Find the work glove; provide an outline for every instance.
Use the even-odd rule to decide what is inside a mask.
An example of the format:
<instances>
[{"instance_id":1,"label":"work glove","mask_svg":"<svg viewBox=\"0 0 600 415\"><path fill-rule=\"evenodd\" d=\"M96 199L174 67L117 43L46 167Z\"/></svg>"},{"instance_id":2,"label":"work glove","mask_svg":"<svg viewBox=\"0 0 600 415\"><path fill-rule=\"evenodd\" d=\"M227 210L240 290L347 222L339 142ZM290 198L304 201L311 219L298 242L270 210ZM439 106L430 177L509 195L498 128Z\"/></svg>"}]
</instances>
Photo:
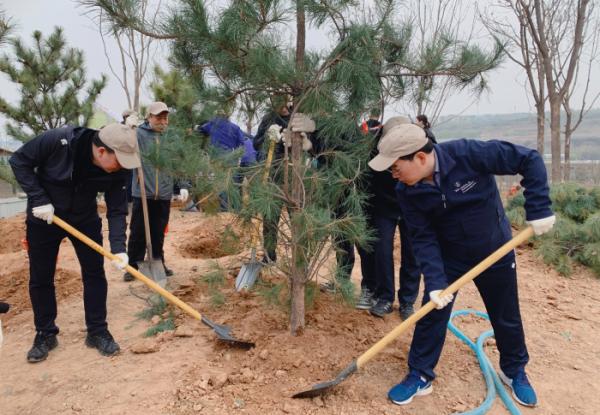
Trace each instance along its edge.
<instances>
[{"instance_id":1,"label":"work glove","mask_svg":"<svg viewBox=\"0 0 600 415\"><path fill-rule=\"evenodd\" d=\"M266 133L268 139L277 143L281 141L282 137L281 132L281 126L280 126L276 124L272 124L268 129Z\"/></svg>"},{"instance_id":2,"label":"work glove","mask_svg":"<svg viewBox=\"0 0 600 415\"><path fill-rule=\"evenodd\" d=\"M316 127L315 122L308 116L302 113L296 113L289 122L289 126L292 132L297 132L310 133L315 131Z\"/></svg>"},{"instance_id":3,"label":"work glove","mask_svg":"<svg viewBox=\"0 0 600 415\"><path fill-rule=\"evenodd\" d=\"M443 309L446 306L452 302L453 298L453 294L443 295L445 296L439 296L442 292L442 290L434 290L429 292L430 300L435 304L435 308L439 310Z\"/></svg>"},{"instance_id":4,"label":"work glove","mask_svg":"<svg viewBox=\"0 0 600 415\"><path fill-rule=\"evenodd\" d=\"M189 196L189 191L186 189L180 189L179 195L177 199L181 201L181 202L185 202L188 200Z\"/></svg>"},{"instance_id":5,"label":"work glove","mask_svg":"<svg viewBox=\"0 0 600 415\"><path fill-rule=\"evenodd\" d=\"M551 216L544 218L528 221L525 222L532 227L536 236L538 236L546 233L550 231L554 225L556 219L555 215L551 215Z\"/></svg>"},{"instance_id":6,"label":"work glove","mask_svg":"<svg viewBox=\"0 0 600 415\"><path fill-rule=\"evenodd\" d=\"M124 270L126 266L127 266L129 262L129 258L127 254L125 253L117 253L115 254L114 254L117 258L111 260L112 265L119 270Z\"/></svg>"},{"instance_id":7,"label":"work glove","mask_svg":"<svg viewBox=\"0 0 600 415\"><path fill-rule=\"evenodd\" d=\"M45 221L49 224L51 224L53 220L54 212L54 206L51 204L47 204L32 208L32 212L33 216L37 218Z\"/></svg>"},{"instance_id":8,"label":"work glove","mask_svg":"<svg viewBox=\"0 0 600 415\"><path fill-rule=\"evenodd\" d=\"M285 131L284 129L282 136L282 140L285 146L289 148L292 144L292 134L287 128ZM304 151L308 151L312 149L312 143L308 138L307 134L303 132L301 133L300 133L302 137L302 148Z\"/></svg>"},{"instance_id":9,"label":"work glove","mask_svg":"<svg viewBox=\"0 0 600 415\"><path fill-rule=\"evenodd\" d=\"M139 120L138 115L136 112L132 112L126 119L125 121L125 125L130 127L133 128L137 128L140 123Z\"/></svg>"}]
</instances>

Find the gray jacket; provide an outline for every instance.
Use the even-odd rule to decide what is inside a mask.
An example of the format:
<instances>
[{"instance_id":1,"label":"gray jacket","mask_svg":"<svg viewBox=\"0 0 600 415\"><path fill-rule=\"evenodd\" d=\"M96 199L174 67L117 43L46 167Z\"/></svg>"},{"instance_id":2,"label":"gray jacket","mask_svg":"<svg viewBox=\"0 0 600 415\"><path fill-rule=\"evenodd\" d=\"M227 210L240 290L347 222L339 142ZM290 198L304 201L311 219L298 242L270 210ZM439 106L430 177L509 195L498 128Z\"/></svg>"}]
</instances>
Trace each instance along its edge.
<instances>
[{"instance_id":1,"label":"gray jacket","mask_svg":"<svg viewBox=\"0 0 600 415\"><path fill-rule=\"evenodd\" d=\"M153 131L148 122L146 121L137 128L137 138L142 159L142 166L144 175L146 194L146 199L163 200L171 200L174 190L174 180L172 176L166 172L162 171L151 164L148 160L144 160L144 155L149 153L154 147L155 144L160 152L160 141L161 137L160 133ZM141 198L137 169L133 170L132 197Z\"/></svg>"}]
</instances>

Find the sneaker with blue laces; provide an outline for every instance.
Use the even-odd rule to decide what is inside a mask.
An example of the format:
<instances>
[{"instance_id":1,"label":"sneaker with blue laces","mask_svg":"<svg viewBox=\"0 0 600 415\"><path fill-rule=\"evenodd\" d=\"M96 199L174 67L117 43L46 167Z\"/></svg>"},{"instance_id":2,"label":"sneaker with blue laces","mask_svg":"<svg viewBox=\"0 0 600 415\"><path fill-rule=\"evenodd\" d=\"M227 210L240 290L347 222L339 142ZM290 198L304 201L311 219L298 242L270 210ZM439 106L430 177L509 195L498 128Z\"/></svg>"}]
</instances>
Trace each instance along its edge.
<instances>
[{"instance_id":1,"label":"sneaker with blue laces","mask_svg":"<svg viewBox=\"0 0 600 415\"><path fill-rule=\"evenodd\" d=\"M500 370L499 376L506 385L511 388L514 399L523 406L533 407L537 405L537 397L533 388L530 384L526 374L524 371L518 372L516 376L511 379Z\"/></svg>"},{"instance_id":2,"label":"sneaker with blue laces","mask_svg":"<svg viewBox=\"0 0 600 415\"><path fill-rule=\"evenodd\" d=\"M430 394L433 390L431 381L430 381L419 375L411 371L404 379L403 381L392 388L388 393L388 397L394 404L403 405L410 403L415 396L422 396Z\"/></svg>"}]
</instances>

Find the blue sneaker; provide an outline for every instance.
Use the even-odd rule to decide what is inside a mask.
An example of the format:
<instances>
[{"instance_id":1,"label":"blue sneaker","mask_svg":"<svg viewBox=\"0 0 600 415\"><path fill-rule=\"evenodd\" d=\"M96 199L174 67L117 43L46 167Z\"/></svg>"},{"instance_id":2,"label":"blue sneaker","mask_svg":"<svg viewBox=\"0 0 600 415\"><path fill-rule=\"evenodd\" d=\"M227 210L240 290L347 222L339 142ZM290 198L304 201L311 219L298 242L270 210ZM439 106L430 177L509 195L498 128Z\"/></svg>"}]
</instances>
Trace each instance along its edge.
<instances>
[{"instance_id":1,"label":"blue sneaker","mask_svg":"<svg viewBox=\"0 0 600 415\"><path fill-rule=\"evenodd\" d=\"M392 388L388 393L389 399L395 404L400 405L404 405L409 403L413 400L414 396L421 396L430 394L433 390L431 381L429 381L413 372L410 372L404 379L403 381Z\"/></svg>"},{"instance_id":2,"label":"blue sneaker","mask_svg":"<svg viewBox=\"0 0 600 415\"><path fill-rule=\"evenodd\" d=\"M537 397L535 392L528 380L526 373L523 371L519 372L514 378L510 379L500 370L499 376L506 385L511 388L514 399L523 406L533 407L537 405Z\"/></svg>"}]
</instances>

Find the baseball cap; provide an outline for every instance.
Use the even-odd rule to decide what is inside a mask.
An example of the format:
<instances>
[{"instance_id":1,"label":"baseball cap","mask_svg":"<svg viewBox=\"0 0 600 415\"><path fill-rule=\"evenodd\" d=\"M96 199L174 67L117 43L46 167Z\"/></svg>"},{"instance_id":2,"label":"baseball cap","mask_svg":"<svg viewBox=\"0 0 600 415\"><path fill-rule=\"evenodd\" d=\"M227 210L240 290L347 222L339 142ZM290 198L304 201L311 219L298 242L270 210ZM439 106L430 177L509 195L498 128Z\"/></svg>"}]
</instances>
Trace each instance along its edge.
<instances>
[{"instance_id":1,"label":"baseball cap","mask_svg":"<svg viewBox=\"0 0 600 415\"><path fill-rule=\"evenodd\" d=\"M371 168L376 171L382 171L388 169L399 158L414 153L422 148L428 141L424 131L422 128L413 124L399 124L387 129L387 132L385 131L387 123L385 124L383 135L378 145L379 154L368 163Z\"/></svg>"},{"instance_id":2,"label":"baseball cap","mask_svg":"<svg viewBox=\"0 0 600 415\"><path fill-rule=\"evenodd\" d=\"M169 108L167 106L164 102L153 102L148 106L147 113L148 115L152 114L153 115L157 115L163 112L169 112Z\"/></svg>"},{"instance_id":3,"label":"baseball cap","mask_svg":"<svg viewBox=\"0 0 600 415\"><path fill-rule=\"evenodd\" d=\"M130 109L127 109L122 112L122 117L125 118L129 116L133 113L134 113L134 110Z\"/></svg>"},{"instance_id":4,"label":"baseball cap","mask_svg":"<svg viewBox=\"0 0 600 415\"><path fill-rule=\"evenodd\" d=\"M140 157L135 128L118 123L111 123L100 129L99 133L99 137L102 142L112 150L113 150L120 165L127 169L139 168L141 165Z\"/></svg>"},{"instance_id":5,"label":"baseball cap","mask_svg":"<svg viewBox=\"0 0 600 415\"><path fill-rule=\"evenodd\" d=\"M406 116L394 116L389 119L384 123L382 132L382 136L384 135L394 127L398 125L405 124L412 124L412 121Z\"/></svg>"}]
</instances>

